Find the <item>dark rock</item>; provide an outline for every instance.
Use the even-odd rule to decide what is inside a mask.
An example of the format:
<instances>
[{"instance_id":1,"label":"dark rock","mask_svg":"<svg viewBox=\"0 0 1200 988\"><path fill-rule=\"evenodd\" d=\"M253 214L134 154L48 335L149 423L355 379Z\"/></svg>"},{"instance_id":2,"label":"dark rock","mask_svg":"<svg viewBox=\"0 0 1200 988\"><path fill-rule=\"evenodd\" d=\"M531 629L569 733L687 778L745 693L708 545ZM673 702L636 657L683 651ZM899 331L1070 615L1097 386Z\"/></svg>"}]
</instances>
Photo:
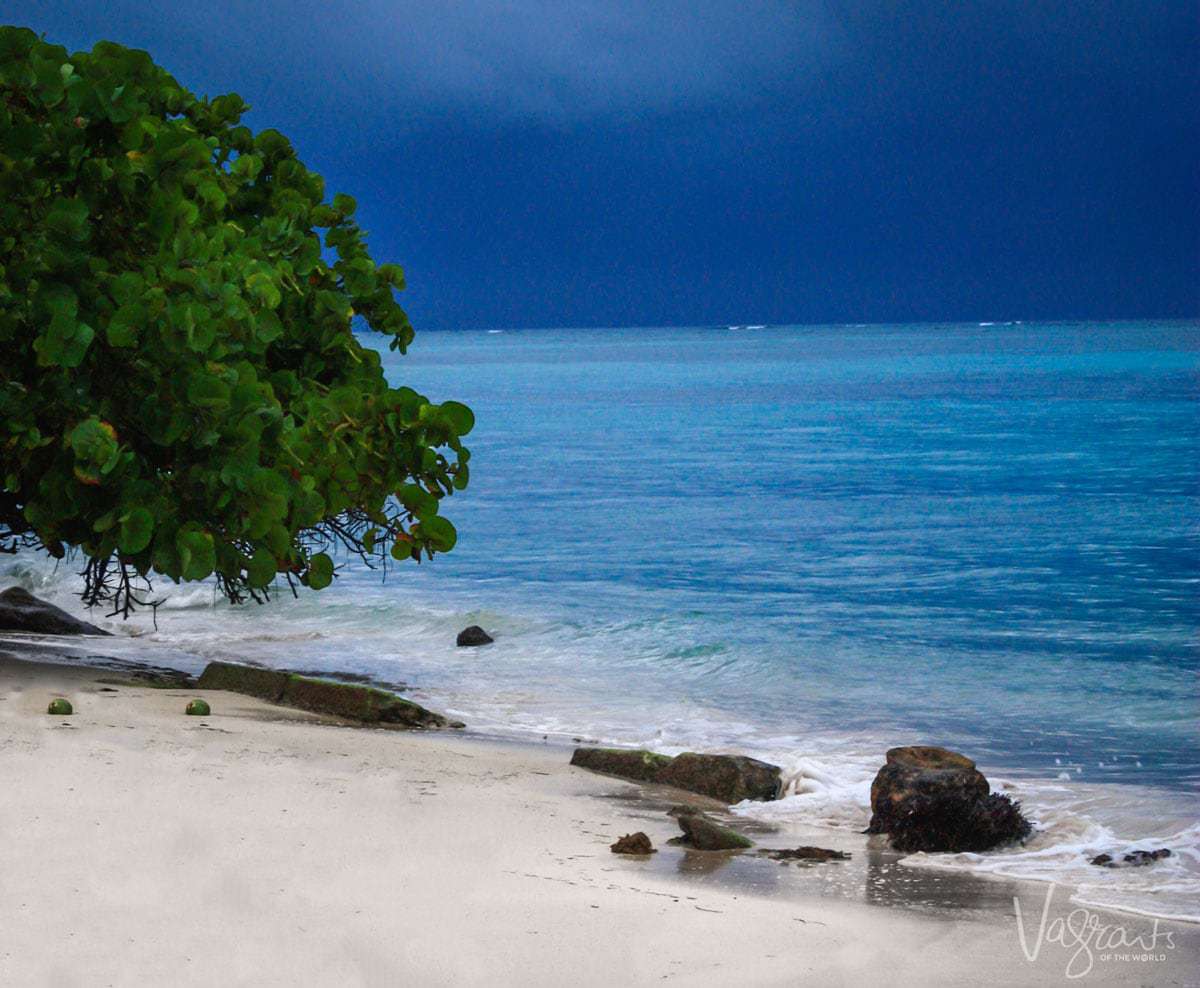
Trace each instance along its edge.
<instances>
[{"instance_id":1,"label":"dark rock","mask_svg":"<svg viewBox=\"0 0 1200 988\"><path fill-rule=\"evenodd\" d=\"M421 728L451 726L447 719L415 703L375 688L292 675L287 678L282 699L283 704L318 713L327 714L361 722L398 725Z\"/></svg>"},{"instance_id":2,"label":"dark rock","mask_svg":"<svg viewBox=\"0 0 1200 988\"><path fill-rule=\"evenodd\" d=\"M461 722L451 721L417 704L389 692L371 687L302 676L283 671L213 661L207 666L197 682L197 688L236 692L273 702L369 724L384 724L411 727L463 727Z\"/></svg>"},{"instance_id":3,"label":"dark rock","mask_svg":"<svg viewBox=\"0 0 1200 988\"><path fill-rule=\"evenodd\" d=\"M835 860L849 860L852 856L846 852L812 846L803 846L792 849L773 849L759 852L775 860L785 861L790 860L828 861Z\"/></svg>"},{"instance_id":4,"label":"dark rock","mask_svg":"<svg viewBox=\"0 0 1200 988\"><path fill-rule=\"evenodd\" d=\"M1167 848L1161 848L1152 851L1142 850L1135 850L1124 855L1121 862L1117 862L1111 854L1101 854L1091 859L1090 863L1097 866L1112 868L1145 866L1163 858L1170 857L1172 852Z\"/></svg>"},{"instance_id":5,"label":"dark rock","mask_svg":"<svg viewBox=\"0 0 1200 988\"><path fill-rule=\"evenodd\" d=\"M678 816L677 820L684 836L678 843L700 850L712 851L745 849L753 846L753 842L735 831L718 823L702 813Z\"/></svg>"},{"instance_id":6,"label":"dark rock","mask_svg":"<svg viewBox=\"0 0 1200 988\"><path fill-rule=\"evenodd\" d=\"M0 631L16 631L30 633L54 635L86 635L109 636L109 633L87 622L77 619L61 609L37 598L21 587L11 587L0 593Z\"/></svg>"},{"instance_id":7,"label":"dark rock","mask_svg":"<svg viewBox=\"0 0 1200 988\"><path fill-rule=\"evenodd\" d=\"M490 635L481 628L477 626L469 626L459 633L456 640L456 645L460 647L476 647L492 643L494 640Z\"/></svg>"},{"instance_id":8,"label":"dark rock","mask_svg":"<svg viewBox=\"0 0 1200 988\"><path fill-rule=\"evenodd\" d=\"M1033 829L1020 811L1019 804L1004 795L992 794L980 798L974 790L943 789L930 795L916 795L904 802L906 815L893 822L889 838L893 847L901 851L983 852L999 845L1024 840Z\"/></svg>"},{"instance_id":9,"label":"dark rock","mask_svg":"<svg viewBox=\"0 0 1200 988\"><path fill-rule=\"evenodd\" d=\"M570 764L598 772L636 781L654 782L663 769L672 762L670 757L645 750L582 747L574 750Z\"/></svg>"},{"instance_id":10,"label":"dark rock","mask_svg":"<svg viewBox=\"0 0 1200 988\"><path fill-rule=\"evenodd\" d=\"M248 666L222 662L210 662L196 682L197 688L207 690L222 690L251 696L271 702L278 702L282 699L289 675L286 671Z\"/></svg>"},{"instance_id":11,"label":"dark rock","mask_svg":"<svg viewBox=\"0 0 1200 988\"><path fill-rule=\"evenodd\" d=\"M1133 866L1139 866L1148 865L1159 859L1171 856L1171 849L1161 848L1152 851L1140 850L1136 850L1123 856L1123 862Z\"/></svg>"},{"instance_id":12,"label":"dark rock","mask_svg":"<svg viewBox=\"0 0 1200 988\"><path fill-rule=\"evenodd\" d=\"M1005 795L992 794L987 780L967 757L940 747L914 746L889 749L885 766L878 772L871 789L872 816L867 833L889 833L892 846L901 851L985 851L1001 844L1022 840L1033 830L1015 802Z\"/></svg>"},{"instance_id":13,"label":"dark rock","mask_svg":"<svg viewBox=\"0 0 1200 988\"><path fill-rule=\"evenodd\" d=\"M650 840L644 832L638 832L633 834L622 836L618 841L611 845L611 852L620 854L647 855L655 852Z\"/></svg>"},{"instance_id":14,"label":"dark rock","mask_svg":"<svg viewBox=\"0 0 1200 988\"><path fill-rule=\"evenodd\" d=\"M674 758L644 750L635 750L585 747L575 749L571 761L573 765L635 781L663 784L697 793L728 803L736 803L745 799L770 800L777 798L781 787L781 775L779 767L744 756L685 753Z\"/></svg>"},{"instance_id":15,"label":"dark rock","mask_svg":"<svg viewBox=\"0 0 1200 988\"><path fill-rule=\"evenodd\" d=\"M657 775L653 781L709 796L727 803L736 803L746 799L766 801L777 799L781 788L781 770L776 766L744 756L685 753L674 758Z\"/></svg>"},{"instance_id":16,"label":"dark rock","mask_svg":"<svg viewBox=\"0 0 1200 988\"><path fill-rule=\"evenodd\" d=\"M912 746L889 749L885 766L878 772L871 788L872 815L867 833L891 833L896 822L912 815L911 802L919 798L927 800L947 792L964 794L981 800L989 795L990 787L987 780L976 768L974 762L960 754L940 747Z\"/></svg>"}]
</instances>

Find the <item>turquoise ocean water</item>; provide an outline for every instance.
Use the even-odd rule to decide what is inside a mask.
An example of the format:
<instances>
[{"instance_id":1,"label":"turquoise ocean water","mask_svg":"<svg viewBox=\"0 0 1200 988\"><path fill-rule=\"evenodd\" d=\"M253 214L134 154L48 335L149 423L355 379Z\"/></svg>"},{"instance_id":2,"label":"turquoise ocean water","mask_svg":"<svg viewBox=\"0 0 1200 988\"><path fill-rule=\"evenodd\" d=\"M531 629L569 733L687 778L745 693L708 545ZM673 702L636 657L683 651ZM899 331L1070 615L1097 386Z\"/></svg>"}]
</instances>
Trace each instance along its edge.
<instances>
[{"instance_id":1,"label":"turquoise ocean water","mask_svg":"<svg viewBox=\"0 0 1200 988\"><path fill-rule=\"evenodd\" d=\"M868 782L888 745L924 741L961 749L1026 802L1043 829L1026 850L951 858L934 864L1081 883L1080 901L1173 916L1200 917L1200 696L1200 324L1190 323L995 325L658 328L421 333L408 356L386 356L388 375L437 399L458 398L476 410L471 487L443 509L460 529L459 548L432 563L382 574L346 567L330 592L236 612L215 601L210 588L176 590L154 630L144 621L120 627L124 649L191 668L220 655L304 668L352 669L411 684L416 694L482 728L653 745L662 749L735 748L773 759L789 771L790 797L746 812L781 819L789 814L861 830ZM1157 871L1096 874L1087 853L1164 843L1182 852ZM32 588L69 598L71 575L25 557L0 565ZM498 637L487 650L455 650L453 636L466 623L481 623Z\"/></svg>"}]
</instances>

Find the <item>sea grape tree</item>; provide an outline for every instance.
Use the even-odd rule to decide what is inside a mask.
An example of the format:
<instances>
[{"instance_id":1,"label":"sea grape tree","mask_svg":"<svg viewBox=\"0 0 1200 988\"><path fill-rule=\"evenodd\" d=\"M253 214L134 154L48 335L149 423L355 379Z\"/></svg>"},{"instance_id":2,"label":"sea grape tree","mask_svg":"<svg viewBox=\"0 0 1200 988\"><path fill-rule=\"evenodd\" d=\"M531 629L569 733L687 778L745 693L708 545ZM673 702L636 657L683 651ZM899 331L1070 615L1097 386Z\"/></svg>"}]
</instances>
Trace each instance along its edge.
<instances>
[{"instance_id":1,"label":"sea grape tree","mask_svg":"<svg viewBox=\"0 0 1200 988\"><path fill-rule=\"evenodd\" d=\"M402 353L414 334L393 293L404 286L401 268L372 259L349 195L326 196L322 178L305 167L284 135L239 124L247 106L234 94L198 99L142 52L106 42L74 55L22 28L0 30L0 549L36 548L82 561L87 604L103 602L122 614L142 602L155 575L181 582L213 577L229 600L261 599L283 583L320 589L331 584L338 549L372 562L428 558L453 547L457 532L439 512L442 498L467 486L469 453L461 442L474 423L468 407L452 401L434 404L410 388L388 386L378 353L360 343L353 330L378 333Z\"/></svg>"}]
</instances>

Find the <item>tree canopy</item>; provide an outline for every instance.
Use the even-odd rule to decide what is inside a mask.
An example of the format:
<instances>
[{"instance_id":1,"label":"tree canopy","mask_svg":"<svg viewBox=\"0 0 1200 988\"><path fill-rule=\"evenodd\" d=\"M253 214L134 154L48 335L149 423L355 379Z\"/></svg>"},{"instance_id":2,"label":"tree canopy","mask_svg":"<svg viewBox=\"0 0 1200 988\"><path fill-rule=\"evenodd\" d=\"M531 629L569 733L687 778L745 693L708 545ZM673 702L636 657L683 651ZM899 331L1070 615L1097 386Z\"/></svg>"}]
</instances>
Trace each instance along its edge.
<instances>
[{"instance_id":1,"label":"tree canopy","mask_svg":"<svg viewBox=\"0 0 1200 988\"><path fill-rule=\"evenodd\" d=\"M141 52L106 42L74 55L21 28L0 27L0 550L38 547L57 557L79 553L88 605L103 602L122 614L144 601L154 574L183 582L213 577L229 600L261 599L282 582L322 589L331 583L338 549L373 563L426 558L454 547L456 530L439 512L441 498L467 486L469 453L461 441L475 422L468 407L455 402L432 403L412 389L387 385L378 353L360 343L353 330L383 334L402 353L414 336L394 293L404 287L401 268L371 259L350 195L326 197L323 179L302 164L288 139L273 129L255 133L239 123L248 107L234 94L199 99Z\"/></svg>"}]
</instances>

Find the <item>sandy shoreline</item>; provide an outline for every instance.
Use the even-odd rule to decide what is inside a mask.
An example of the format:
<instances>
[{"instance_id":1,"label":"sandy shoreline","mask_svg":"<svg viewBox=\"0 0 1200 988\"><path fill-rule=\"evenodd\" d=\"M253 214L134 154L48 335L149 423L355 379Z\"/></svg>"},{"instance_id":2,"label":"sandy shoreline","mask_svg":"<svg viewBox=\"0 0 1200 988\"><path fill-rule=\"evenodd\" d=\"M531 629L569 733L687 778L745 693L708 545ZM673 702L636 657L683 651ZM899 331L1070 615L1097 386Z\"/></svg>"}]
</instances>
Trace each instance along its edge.
<instances>
[{"instance_id":1,"label":"sandy shoreline","mask_svg":"<svg viewBox=\"0 0 1200 988\"><path fill-rule=\"evenodd\" d=\"M1200 929L1161 921L1153 959L1136 960L1136 946L1105 960L1099 944L1042 942L1036 963L1025 959L1011 901L1020 897L1031 951L1048 886L911 870L855 835L843 845L855 855L850 863L784 867L758 856L693 853L664 843L678 831L664 810L673 796L568 767L569 750L447 732L422 733L351 728L233 694L211 692L212 718L182 716L190 691L101 684L112 672L0 658L0 984L26 985L246 984L433 985L799 984L1018 985L1067 983L1068 963L1091 970L1073 983L1179 985L1200 984ZM633 830L645 830L660 851L648 860L612 855L607 845ZM1090 909L1099 921L1148 938L1153 921ZM75 717L47 717L45 706L54 694L73 700ZM795 833L748 832L765 846L795 846ZM1048 918L1067 916L1069 889L1057 889Z\"/></svg>"}]
</instances>

